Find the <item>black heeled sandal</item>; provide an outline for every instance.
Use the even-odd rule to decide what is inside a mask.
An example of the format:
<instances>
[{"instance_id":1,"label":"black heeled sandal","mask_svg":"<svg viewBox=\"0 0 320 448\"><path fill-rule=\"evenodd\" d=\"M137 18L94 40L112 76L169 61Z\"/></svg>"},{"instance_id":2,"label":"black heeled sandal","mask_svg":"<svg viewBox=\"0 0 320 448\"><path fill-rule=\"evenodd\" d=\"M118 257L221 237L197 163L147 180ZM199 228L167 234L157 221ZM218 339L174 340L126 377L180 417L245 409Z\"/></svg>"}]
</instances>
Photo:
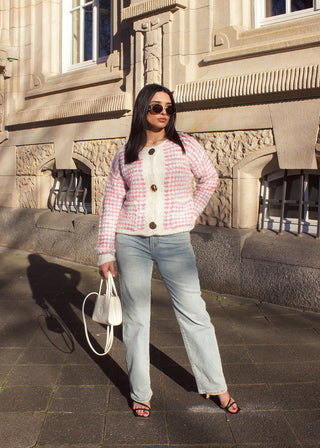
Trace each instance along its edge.
<instances>
[{"instance_id":1,"label":"black heeled sandal","mask_svg":"<svg viewBox=\"0 0 320 448\"><path fill-rule=\"evenodd\" d=\"M142 403L134 401L137 404L142 406L137 408L133 409L133 403L132 405L132 409L135 416L136 417L145 418L149 418L151 413L151 407L144 403ZM141 411L148 412L148 415L140 415L139 416L138 411Z\"/></svg>"},{"instance_id":2,"label":"black heeled sandal","mask_svg":"<svg viewBox=\"0 0 320 448\"><path fill-rule=\"evenodd\" d=\"M230 397L228 402L226 406L224 408L221 404L217 397L213 397L213 401L223 410L228 413L232 414L236 414L240 412L241 408L237 405L236 401L234 400ZM232 408L233 405L236 405L238 410L232 411L229 409ZM206 394L206 399L210 399L211 397L211 395L210 394Z\"/></svg>"}]
</instances>

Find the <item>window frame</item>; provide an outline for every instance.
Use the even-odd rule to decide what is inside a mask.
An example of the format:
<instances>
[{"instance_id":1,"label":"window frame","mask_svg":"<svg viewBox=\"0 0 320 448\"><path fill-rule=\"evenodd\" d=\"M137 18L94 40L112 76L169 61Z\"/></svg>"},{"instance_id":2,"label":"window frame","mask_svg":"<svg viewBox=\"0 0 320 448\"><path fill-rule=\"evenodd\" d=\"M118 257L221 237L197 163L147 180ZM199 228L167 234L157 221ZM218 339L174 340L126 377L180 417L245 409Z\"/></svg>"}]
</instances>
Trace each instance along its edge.
<instances>
[{"instance_id":1,"label":"window frame","mask_svg":"<svg viewBox=\"0 0 320 448\"><path fill-rule=\"evenodd\" d=\"M264 26L276 24L298 19L310 17L315 15L320 14L320 0L313 0L314 6L310 8L303 10L291 12L290 11L280 15L269 17L265 17L265 10L266 0L255 0L255 24L257 29ZM291 0L286 0L286 12L291 5Z\"/></svg>"},{"instance_id":2,"label":"window frame","mask_svg":"<svg viewBox=\"0 0 320 448\"><path fill-rule=\"evenodd\" d=\"M72 62L72 41L71 37L72 33L72 16L71 12L76 9L71 7L71 0L63 0L62 15L62 72L64 73L84 68L90 66L105 62L108 57L113 51L112 45L113 39L113 1L110 0L110 46L109 53L105 56L99 57L99 0L80 0L80 37L81 41L80 46L80 51L83 52L83 36L82 29L84 21L83 16L84 6L92 4L92 59L74 64Z\"/></svg>"},{"instance_id":3,"label":"window frame","mask_svg":"<svg viewBox=\"0 0 320 448\"><path fill-rule=\"evenodd\" d=\"M319 208L320 186L318 193L318 219L310 219L309 214L309 175L315 175L319 176L318 187L320 183L320 175L318 170L281 170L266 176L266 177L261 180L259 218L258 225L259 230L272 230L281 233L285 231L297 233L305 233L320 237L320 212ZM302 215L301 220L299 217L295 218L276 216L269 215L269 184L273 181L280 179L283 179L282 188L285 180L292 176L298 176L303 176L303 191L302 198L296 198L297 205L298 210ZM287 204L288 206L288 200L286 196L284 202L283 208ZM279 201L280 208L282 207L283 197Z\"/></svg>"}]
</instances>

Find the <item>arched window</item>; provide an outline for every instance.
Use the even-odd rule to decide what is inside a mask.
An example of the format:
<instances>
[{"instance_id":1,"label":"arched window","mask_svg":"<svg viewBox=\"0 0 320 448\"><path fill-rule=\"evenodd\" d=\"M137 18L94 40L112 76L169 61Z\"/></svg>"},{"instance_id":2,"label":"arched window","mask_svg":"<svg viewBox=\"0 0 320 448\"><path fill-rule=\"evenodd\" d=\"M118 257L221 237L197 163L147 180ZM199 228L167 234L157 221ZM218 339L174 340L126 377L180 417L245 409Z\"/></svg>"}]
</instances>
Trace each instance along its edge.
<instances>
[{"instance_id":1,"label":"arched window","mask_svg":"<svg viewBox=\"0 0 320 448\"><path fill-rule=\"evenodd\" d=\"M52 174L53 176L53 185L49 193L48 204L49 208L53 211L60 211L80 213L85 213L83 214L91 213L91 179L90 175L81 170L77 169L78 170L54 170Z\"/></svg>"},{"instance_id":2,"label":"arched window","mask_svg":"<svg viewBox=\"0 0 320 448\"><path fill-rule=\"evenodd\" d=\"M259 224L260 229L272 229L280 232L285 231L314 234L320 238L320 209L319 205L320 201L320 178L319 171L303 170L298 171L292 170L284 170L267 176L261 180L261 186Z\"/></svg>"},{"instance_id":3,"label":"arched window","mask_svg":"<svg viewBox=\"0 0 320 448\"><path fill-rule=\"evenodd\" d=\"M90 64L98 62L105 59L112 51L112 0L64 0L63 5L63 38L62 42L63 48L63 71L75 69Z\"/></svg>"}]
</instances>

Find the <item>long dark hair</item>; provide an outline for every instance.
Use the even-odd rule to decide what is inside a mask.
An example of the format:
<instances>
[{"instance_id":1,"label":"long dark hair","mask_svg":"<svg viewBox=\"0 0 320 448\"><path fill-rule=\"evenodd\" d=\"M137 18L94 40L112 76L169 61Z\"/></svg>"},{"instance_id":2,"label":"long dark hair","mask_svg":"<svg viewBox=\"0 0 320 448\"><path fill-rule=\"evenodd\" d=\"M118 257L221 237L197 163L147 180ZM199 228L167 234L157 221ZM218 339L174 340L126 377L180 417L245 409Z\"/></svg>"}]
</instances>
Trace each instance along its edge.
<instances>
[{"instance_id":1,"label":"long dark hair","mask_svg":"<svg viewBox=\"0 0 320 448\"><path fill-rule=\"evenodd\" d=\"M127 164L138 160L138 154L145 145L147 140L146 128L147 130L147 119L148 107L152 99L157 92L164 92L169 95L172 105L175 110L175 104L172 92L165 87L157 84L149 84L142 88L137 97L134 106L130 133L125 150L125 163ZM183 153L185 150L178 134L175 128L176 113L172 114L165 130L167 139L168 139L181 146Z\"/></svg>"}]
</instances>

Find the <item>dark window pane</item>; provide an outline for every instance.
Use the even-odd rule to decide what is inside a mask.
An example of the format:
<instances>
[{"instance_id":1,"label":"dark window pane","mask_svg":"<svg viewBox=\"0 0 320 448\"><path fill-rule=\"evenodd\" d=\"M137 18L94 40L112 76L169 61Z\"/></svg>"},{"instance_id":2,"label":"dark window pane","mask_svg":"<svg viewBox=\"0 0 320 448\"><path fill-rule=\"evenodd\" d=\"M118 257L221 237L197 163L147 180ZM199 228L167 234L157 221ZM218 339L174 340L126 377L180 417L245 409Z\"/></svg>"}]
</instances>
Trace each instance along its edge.
<instances>
[{"instance_id":1,"label":"dark window pane","mask_svg":"<svg viewBox=\"0 0 320 448\"><path fill-rule=\"evenodd\" d=\"M282 190L283 178L281 178L270 182L269 187L269 199L274 199L281 200L282 194Z\"/></svg>"},{"instance_id":2,"label":"dark window pane","mask_svg":"<svg viewBox=\"0 0 320 448\"><path fill-rule=\"evenodd\" d=\"M299 210L298 205L290 205L286 204L285 206L284 213L284 218L294 218L298 219L299 217Z\"/></svg>"},{"instance_id":3,"label":"dark window pane","mask_svg":"<svg viewBox=\"0 0 320 448\"><path fill-rule=\"evenodd\" d=\"M88 212L91 213L91 176L85 173L82 173L82 188L81 195L85 195L84 194L84 190L86 189L85 203L85 206ZM84 196L80 196L82 201L82 197Z\"/></svg>"},{"instance_id":4,"label":"dark window pane","mask_svg":"<svg viewBox=\"0 0 320 448\"><path fill-rule=\"evenodd\" d=\"M309 202L313 203L314 204L318 202L319 196L319 176L315 175L309 175L309 184L308 188L309 194ZM318 207L312 205L310 206L309 207L309 218L317 220L318 218Z\"/></svg>"},{"instance_id":5,"label":"dark window pane","mask_svg":"<svg viewBox=\"0 0 320 448\"><path fill-rule=\"evenodd\" d=\"M71 202L73 197L73 190L75 189L76 185L76 177L75 173L71 173L73 172L66 174L66 184L68 189L67 190L65 193L65 200Z\"/></svg>"},{"instance_id":6,"label":"dark window pane","mask_svg":"<svg viewBox=\"0 0 320 448\"><path fill-rule=\"evenodd\" d=\"M289 176L287 179L287 186L286 199L290 200L294 200L298 201L299 200L300 188L300 176L296 175L294 176Z\"/></svg>"},{"instance_id":7,"label":"dark window pane","mask_svg":"<svg viewBox=\"0 0 320 448\"><path fill-rule=\"evenodd\" d=\"M270 17L286 13L286 0L266 0L266 17Z\"/></svg>"},{"instance_id":8,"label":"dark window pane","mask_svg":"<svg viewBox=\"0 0 320 448\"><path fill-rule=\"evenodd\" d=\"M291 10L292 12L306 9L314 7L313 6L313 0L291 0Z\"/></svg>"},{"instance_id":9,"label":"dark window pane","mask_svg":"<svg viewBox=\"0 0 320 448\"><path fill-rule=\"evenodd\" d=\"M99 57L107 56L110 52L111 24L110 0L100 0L99 3Z\"/></svg>"},{"instance_id":10,"label":"dark window pane","mask_svg":"<svg viewBox=\"0 0 320 448\"><path fill-rule=\"evenodd\" d=\"M295 204L285 204L284 215L287 218L298 218L299 216L299 212L298 214L299 209L300 185L300 176L289 176L287 179L287 183L286 200L292 200L298 202Z\"/></svg>"},{"instance_id":11,"label":"dark window pane","mask_svg":"<svg viewBox=\"0 0 320 448\"><path fill-rule=\"evenodd\" d=\"M84 61L91 60L92 58L92 37L93 39L92 32L92 5L91 5L84 7Z\"/></svg>"},{"instance_id":12,"label":"dark window pane","mask_svg":"<svg viewBox=\"0 0 320 448\"><path fill-rule=\"evenodd\" d=\"M284 218L298 218L299 214L300 183L300 176L295 176L289 176L287 179L286 197L286 201L294 201L297 203L285 203L284 210ZM269 209L269 216L280 217L281 215L281 204L284 179L282 178L269 182L269 198L270 202Z\"/></svg>"},{"instance_id":13,"label":"dark window pane","mask_svg":"<svg viewBox=\"0 0 320 448\"><path fill-rule=\"evenodd\" d=\"M270 200L269 208L268 212L269 216L278 217L282 216L281 215L281 207L280 202L278 203L281 199L282 195L282 192L283 178L269 182L269 202ZM272 202L276 199L275 203Z\"/></svg>"},{"instance_id":14,"label":"dark window pane","mask_svg":"<svg viewBox=\"0 0 320 448\"><path fill-rule=\"evenodd\" d=\"M281 215L281 206L277 204L271 204L269 205L268 216L271 217L280 217Z\"/></svg>"}]
</instances>

